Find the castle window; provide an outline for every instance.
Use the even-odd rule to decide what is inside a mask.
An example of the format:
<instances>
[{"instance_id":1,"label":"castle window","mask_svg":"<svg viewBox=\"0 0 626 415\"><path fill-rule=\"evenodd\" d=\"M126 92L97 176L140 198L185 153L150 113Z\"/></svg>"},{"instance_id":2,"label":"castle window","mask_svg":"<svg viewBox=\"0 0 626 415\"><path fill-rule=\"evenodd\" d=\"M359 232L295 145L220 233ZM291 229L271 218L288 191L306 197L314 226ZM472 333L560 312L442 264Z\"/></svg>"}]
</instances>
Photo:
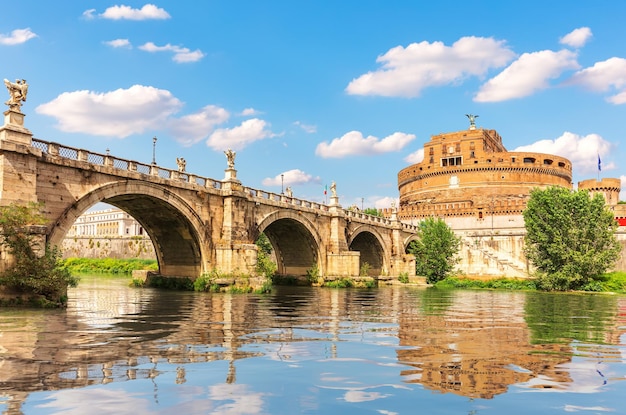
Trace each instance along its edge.
<instances>
[{"instance_id":1,"label":"castle window","mask_svg":"<svg viewBox=\"0 0 626 415\"><path fill-rule=\"evenodd\" d=\"M545 164L543 165L551 165L553 164L553 160L548 159L544 159L543 163Z\"/></svg>"},{"instance_id":2,"label":"castle window","mask_svg":"<svg viewBox=\"0 0 626 415\"><path fill-rule=\"evenodd\" d=\"M474 142L470 142L470 150L474 150L475 148Z\"/></svg>"},{"instance_id":3,"label":"castle window","mask_svg":"<svg viewBox=\"0 0 626 415\"><path fill-rule=\"evenodd\" d=\"M558 165L560 167L565 167L565 163L561 162L559 162Z\"/></svg>"},{"instance_id":4,"label":"castle window","mask_svg":"<svg viewBox=\"0 0 626 415\"><path fill-rule=\"evenodd\" d=\"M470 151L470 158L475 158L475 153L474 151Z\"/></svg>"},{"instance_id":5,"label":"castle window","mask_svg":"<svg viewBox=\"0 0 626 415\"><path fill-rule=\"evenodd\" d=\"M431 147L429 149L429 155L432 155L430 156L434 155L434 149L435 148Z\"/></svg>"},{"instance_id":6,"label":"castle window","mask_svg":"<svg viewBox=\"0 0 626 415\"><path fill-rule=\"evenodd\" d=\"M461 150L461 148L460 143L457 143L455 147L455 151L458 152L462 151Z\"/></svg>"},{"instance_id":7,"label":"castle window","mask_svg":"<svg viewBox=\"0 0 626 415\"><path fill-rule=\"evenodd\" d=\"M430 163L434 163L434 158L431 156L429 160Z\"/></svg>"},{"instance_id":8,"label":"castle window","mask_svg":"<svg viewBox=\"0 0 626 415\"><path fill-rule=\"evenodd\" d=\"M529 157L525 157L523 161L524 163L533 164L535 163L535 158Z\"/></svg>"},{"instance_id":9,"label":"castle window","mask_svg":"<svg viewBox=\"0 0 626 415\"><path fill-rule=\"evenodd\" d=\"M512 157L511 160L513 163L517 160L516 159L515 157Z\"/></svg>"}]
</instances>

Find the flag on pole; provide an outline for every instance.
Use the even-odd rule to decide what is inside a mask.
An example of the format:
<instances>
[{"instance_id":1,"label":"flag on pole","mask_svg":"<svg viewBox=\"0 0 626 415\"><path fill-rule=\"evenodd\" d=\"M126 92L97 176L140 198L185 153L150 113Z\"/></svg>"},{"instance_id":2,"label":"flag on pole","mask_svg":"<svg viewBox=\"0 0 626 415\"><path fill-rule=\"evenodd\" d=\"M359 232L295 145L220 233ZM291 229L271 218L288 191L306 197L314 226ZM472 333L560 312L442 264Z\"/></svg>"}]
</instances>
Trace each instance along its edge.
<instances>
[{"instance_id":1,"label":"flag on pole","mask_svg":"<svg viewBox=\"0 0 626 415\"><path fill-rule=\"evenodd\" d=\"M601 171L601 159L598 153L598 171Z\"/></svg>"}]
</instances>

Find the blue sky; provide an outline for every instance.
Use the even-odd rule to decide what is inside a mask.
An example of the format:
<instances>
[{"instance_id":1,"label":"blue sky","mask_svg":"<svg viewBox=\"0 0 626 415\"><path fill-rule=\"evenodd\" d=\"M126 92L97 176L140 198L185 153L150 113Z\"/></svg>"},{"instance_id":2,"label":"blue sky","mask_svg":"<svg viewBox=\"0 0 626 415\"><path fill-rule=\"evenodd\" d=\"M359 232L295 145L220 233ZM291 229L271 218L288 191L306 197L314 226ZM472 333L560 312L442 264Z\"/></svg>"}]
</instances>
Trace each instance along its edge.
<instances>
[{"instance_id":1,"label":"blue sky","mask_svg":"<svg viewBox=\"0 0 626 415\"><path fill-rule=\"evenodd\" d=\"M227 147L236 150L238 177L245 186L277 192L290 185L295 197L324 202L324 187L335 181L342 206L387 207L398 197L397 171L422 159L422 146L434 134L467 129L466 113L477 114L476 126L499 131L506 148L551 153L569 158L574 164L574 183L587 178L619 177L626 188L626 41L626 1L438 1L197 1L71 1L25 0L5 9L0 22L0 78L28 80L29 92L21 111L27 114L25 124L37 138L59 143L147 163L152 161L153 137L157 136L156 161L160 166L176 169L176 157L186 158L187 172L223 180ZM598 173L598 154L602 161L602 171Z\"/></svg>"}]
</instances>

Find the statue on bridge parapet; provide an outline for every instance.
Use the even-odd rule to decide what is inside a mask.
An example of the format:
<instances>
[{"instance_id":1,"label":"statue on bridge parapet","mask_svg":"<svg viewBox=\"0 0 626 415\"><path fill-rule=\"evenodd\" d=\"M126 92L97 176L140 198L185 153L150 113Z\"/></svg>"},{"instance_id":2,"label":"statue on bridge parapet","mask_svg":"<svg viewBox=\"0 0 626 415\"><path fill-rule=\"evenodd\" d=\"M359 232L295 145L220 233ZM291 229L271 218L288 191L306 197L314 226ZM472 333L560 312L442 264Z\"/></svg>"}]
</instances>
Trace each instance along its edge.
<instances>
[{"instance_id":1,"label":"statue on bridge parapet","mask_svg":"<svg viewBox=\"0 0 626 415\"><path fill-rule=\"evenodd\" d=\"M228 168L230 169L234 169L235 162L236 152L229 148L225 151L224 152L227 158Z\"/></svg>"},{"instance_id":2,"label":"statue on bridge parapet","mask_svg":"<svg viewBox=\"0 0 626 415\"><path fill-rule=\"evenodd\" d=\"M26 100L28 89L28 84L25 79L17 79L15 83L11 82L4 78L4 83L9 93L10 97L5 103L12 111L21 112L21 108L22 102L25 102Z\"/></svg>"},{"instance_id":3,"label":"statue on bridge parapet","mask_svg":"<svg viewBox=\"0 0 626 415\"><path fill-rule=\"evenodd\" d=\"M178 171L181 172L185 172L186 168L186 160L183 158L176 158L176 162L178 167Z\"/></svg>"}]
</instances>

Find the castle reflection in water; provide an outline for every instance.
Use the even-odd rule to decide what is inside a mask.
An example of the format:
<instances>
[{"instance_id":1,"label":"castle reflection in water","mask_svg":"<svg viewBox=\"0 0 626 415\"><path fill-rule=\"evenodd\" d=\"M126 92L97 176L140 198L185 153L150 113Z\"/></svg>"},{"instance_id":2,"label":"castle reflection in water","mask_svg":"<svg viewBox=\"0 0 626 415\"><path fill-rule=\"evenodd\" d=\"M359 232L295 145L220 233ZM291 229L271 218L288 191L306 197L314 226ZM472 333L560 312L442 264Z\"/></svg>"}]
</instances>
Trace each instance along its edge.
<instances>
[{"instance_id":1,"label":"castle reflection in water","mask_svg":"<svg viewBox=\"0 0 626 415\"><path fill-rule=\"evenodd\" d=\"M145 289L121 289L95 286L74 290L78 297L71 299L68 310L24 313L5 310L0 315L2 359L0 363L0 388L9 413L17 413L30 392L82 387L96 384L158 378L158 362L178 364L176 383L185 383L185 365L196 362L228 361L228 371L222 374L225 383L237 383L237 360L258 357L261 349L249 348L255 344L276 345L275 352L283 360L293 359L300 353L316 353L305 346L307 341L327 343L330 359L351 357L338 354L336 345L346 334L346 322L351 322L350 331L371 330L372 325L383 324L381 330L386 338L397 342L398 377L405 383L417 383L430 390L476 398L488 399L505 392L512 385L523 384L530 388L568 388L574 381L568 367L573 355L600 354L608 358L615 353L625 326L626 298L604 296L557 296L539 293L448 291L394 287L371 290L345 290L279 287L274 293L262 296L248 295L178 293ZM555 307L568 308L558 301L586 302L591 314L578 321L566 315L550 320ZM577 346L571 341L577 336L584 341Z\"/></svg>"}]
</instances>

